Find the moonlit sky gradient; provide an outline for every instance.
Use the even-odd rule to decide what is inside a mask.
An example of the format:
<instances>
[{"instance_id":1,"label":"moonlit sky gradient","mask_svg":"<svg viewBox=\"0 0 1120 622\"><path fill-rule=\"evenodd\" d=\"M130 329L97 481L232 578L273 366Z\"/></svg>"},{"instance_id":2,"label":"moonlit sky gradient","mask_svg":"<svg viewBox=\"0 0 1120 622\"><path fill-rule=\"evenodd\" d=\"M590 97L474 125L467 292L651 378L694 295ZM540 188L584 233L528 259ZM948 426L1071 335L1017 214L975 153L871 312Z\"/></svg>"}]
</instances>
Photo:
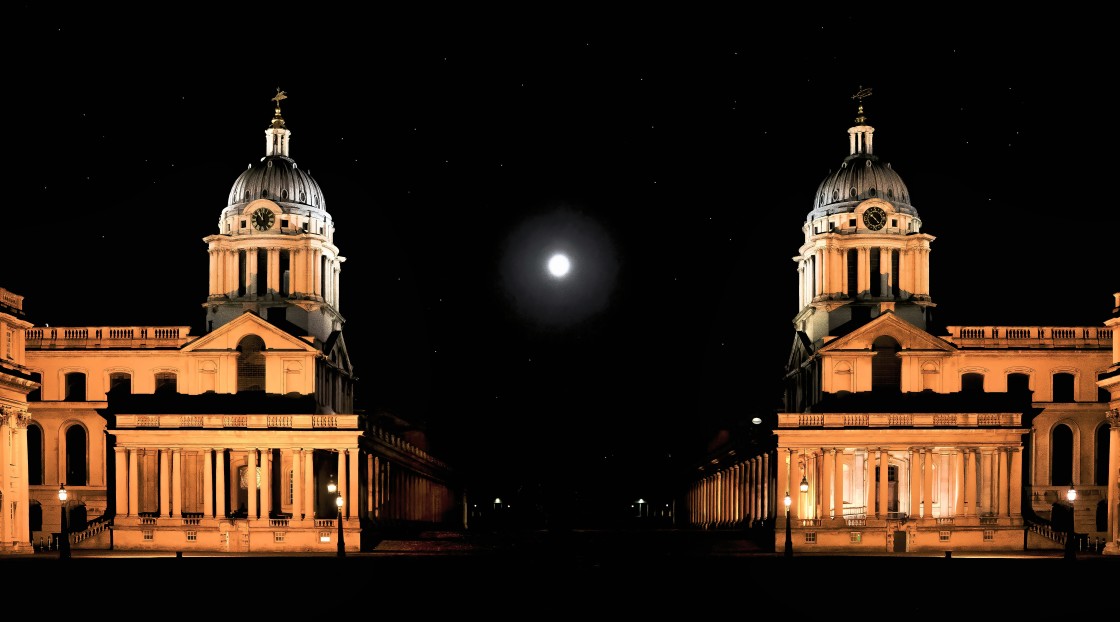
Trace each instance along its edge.
<instances>
[{"instance_id":1,"label":"moonlit sky gradient","mask_svg":"<svg viewBox=\"0 0 1120 622\"><path fill-rule=\"evenodd\" d=\"M201 8L172 22L90 6L57 11L32 5L10 9L5 101L6 219L0 285L24 297L29 320L41 325L189 325L201 332L208 274L206 247L236 176L262 156L275 88L282 88L293 159L320 182L342 254L341 305L362 408L395 413L427 427L434 453L457 465L475 487L507 496L533 488L603 496L605 504L653 497L671 473L686 472L718 432L776 408L797 302L796 256L818 183L846 157L858 88L873 88L865 105L878 153L906 182L932 243L931 290L939 323L1101 325L1119 288L1111 149L1117 142L1110 90L1115 54L1103 18L1017 15L955 17L952 11L897 22L867 7L792 15L652 13L614 21L608 14L439 14L252 13ZM555 251L569 255L572 269L563 279L549 276L546 263Z\"/></svg>"}]
</instances>

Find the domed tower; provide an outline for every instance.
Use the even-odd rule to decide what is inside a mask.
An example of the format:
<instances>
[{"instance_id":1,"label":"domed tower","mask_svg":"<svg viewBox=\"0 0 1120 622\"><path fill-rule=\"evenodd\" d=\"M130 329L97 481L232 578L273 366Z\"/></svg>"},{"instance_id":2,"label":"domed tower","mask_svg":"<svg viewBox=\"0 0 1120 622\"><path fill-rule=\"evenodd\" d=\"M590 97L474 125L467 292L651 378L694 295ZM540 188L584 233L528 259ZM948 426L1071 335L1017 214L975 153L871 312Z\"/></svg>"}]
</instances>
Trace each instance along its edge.
<instances>
[{"instance_id":1,"label":"domed tower","mask_svg":"<svg viewBox=\"0 0 1120 622\"><path fill-rule=\"evenodd\" d=\"M926 330L928 308L934 306L929 295L928 257L933 236L921 233L922 223L905 184L889 163L882 162L873 152L873 127L867 123L861 100L870 95L870 89L861 89L856 96L858 107L855 125L849 128L849 154L836 171L830 173L818 187L813 206L803 226L804 242L794 260L799 265L799 311L794 320L795 328L813 349L819 347L827 336L840 336L889 310L918 327Z\"/></svg>"},{"instance_id":2,"label":"domed tower","mask_svg":"<svg viewBox=\"0 0 1120 622\"><path fill-rule=\"evenodd\" d=\"M206 331L212 331L251 310L276 325L289 324L322 341L341 329L345 321L339 311L339 272L344 258L333 243L334 225L317 182L289 156L291 133L281 115L280 102L287 96L279 89L274 99L275 113L266 131L265 154L257 165L252 164L234 181L227 203L218 221L219 233L203 238L210 248L209 297L204 304L207 316Z\"/></svg>"}]
</instances>

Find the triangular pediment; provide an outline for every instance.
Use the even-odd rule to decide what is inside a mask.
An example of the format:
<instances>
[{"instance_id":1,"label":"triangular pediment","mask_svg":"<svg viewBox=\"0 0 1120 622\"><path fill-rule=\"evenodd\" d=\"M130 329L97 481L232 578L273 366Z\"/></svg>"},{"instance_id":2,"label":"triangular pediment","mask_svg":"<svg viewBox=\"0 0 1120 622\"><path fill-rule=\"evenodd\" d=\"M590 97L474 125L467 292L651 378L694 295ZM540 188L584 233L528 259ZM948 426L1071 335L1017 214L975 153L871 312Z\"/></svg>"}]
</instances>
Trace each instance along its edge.
<instances>
[{"instance_id":1,"label":"triangular pediment","mask_svg":"<svg viewBox=\"0 0 1120 622\"><path fill-rule=\"evenodd\" d=\"M929 350L949 352L956 352L956 346L908 322L892 312L888 311L860 327L845 335L826 344L820 349L821 353L849 350L871 350L873 342L879 337L888 336L896 340L900 345L900 350Z\"/></svg>"},{"instance_id":2,"label":"triangular pediment","mask_svg":"<svg viewBox=\"0 0 1120 622\"><path fill-rule=\"evenodd\" d=\"M192 342L183 348L183 352L218 351L234 350L245 336L252 334L264 340L266 350L284 350L318 352L314 345L298 338L274 326L254 313L247 311L237 318Z\"/></svg>"}]
</instances>

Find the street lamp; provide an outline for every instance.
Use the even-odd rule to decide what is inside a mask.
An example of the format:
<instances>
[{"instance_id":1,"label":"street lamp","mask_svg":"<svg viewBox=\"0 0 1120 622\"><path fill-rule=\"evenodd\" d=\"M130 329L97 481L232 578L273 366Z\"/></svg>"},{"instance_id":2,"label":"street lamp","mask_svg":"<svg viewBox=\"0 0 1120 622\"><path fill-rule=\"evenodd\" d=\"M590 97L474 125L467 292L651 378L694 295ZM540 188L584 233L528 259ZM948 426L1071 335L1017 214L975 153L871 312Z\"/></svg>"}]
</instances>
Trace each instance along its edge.
<instances>
[{"instance_id":1,"label":"street lamp","mask_svg":"<svg viewBox=\"0 0 1120 622\"><path fill-rule=\"evenodd\" d=\"M792 557L793 553L792 548L792 539L790 519L790 508L792 500L788 491L787 491L784 498L785 514L786 521L785 522L785 540L784 557Z\"/></svg>"},{"instance_id":2,"label":"street lamp","mask_svg":"<svg viewBox=\"0 0 1120 622\"><path fill-rule=\"evenodd\" d=\"M60 502L61 518L61 536L59 546L59 559L71 558L71 553L68 533L66 504L67 505L68 494L62 482L59 487L58 496Z\"/></svg>"},{"instance_id":3,"label":"street lamp","mask_svg":"<svg viewBox=\"0 0 1120 622\"><path fill-rule=\"evenodd\" d=\"M337 516L336 521L338 526L337 549L337 557L345 557L345 549L343 525L343 508L344 500L342 496L341 491L332 478L328 483L327 488L329 493L333 493L336 495L335 502L337 509Z\"/></svg>"},{"instance_id":4,"label":"street lamp","mask_svg":"<svg viewBox=\"0 0 1120 622\"><path fill-rule=\"evenodd\" d=\"M799 486L801 493L807 493L809 488L809 484L805 475L804 474Z\"/></svg>"},{"instance_id":5,"label":"street lamp","mask_svg":"<svg viewBox=\"0 0 1120 622\"><path fill-rule=\"evenodd\" d=\"M1077 497L1077 493L1072 483L1066 493L1066 495L1069 505L1068 530L1064 557L1071 560L1076 559L1075 546L1074 503Z\"/></svg>"}]
</instances>

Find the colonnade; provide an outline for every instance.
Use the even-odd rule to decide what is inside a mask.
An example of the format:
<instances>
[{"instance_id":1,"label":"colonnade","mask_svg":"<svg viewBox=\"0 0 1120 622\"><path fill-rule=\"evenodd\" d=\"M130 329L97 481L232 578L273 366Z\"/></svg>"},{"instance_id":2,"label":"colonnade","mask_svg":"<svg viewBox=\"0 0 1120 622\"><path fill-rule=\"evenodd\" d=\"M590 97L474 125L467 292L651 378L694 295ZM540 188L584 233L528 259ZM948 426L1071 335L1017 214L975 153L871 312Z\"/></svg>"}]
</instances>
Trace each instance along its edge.
<instances>
[{"instance_id":1,"label":"colonnade","mask_svg":"<svg viewBox=\"0 0 1120 622\"><path fill-rule=\"evenodd\" d=\"M693 483L688 492L689 524L700 526L750 526L772 519L774 514L772 489L773 471L773 456L768 453L747 459L719 470Z\"/></svg>"},{"instance_id":2,"label":"colonnade","mask_svg":"<svg viewBox=\"0 0 1120 622\"><path fill-rule=\"evenodd\" d=\"M1014 446L951 447L876 447L856 449L832 448L779 448L785 455L784 463L778 471L777 491L792 491L791 519L834 519L848 517L885 517L906 515L909 519L980 516L1012 518L1021 516L1022 492L1022 448ZM805 494L798 493L802 478L809 485ZM889 475L892 469L897 473L893 478Z\"/></svg>"},{"instance_id":3,"label":"colonnade","mask_svg":"<svg viewBox=\"0 0 1120 622\"><path fill-rule=\"evenodd\" d=\"M209 251L210 297L223 296L235 298L241 286L240 252L244 252L246 256L244 282L245 298L261 299L271 297L281 299L281 292L287 291L287 295L322 300L338 309L339 303L339 285L340 263L334 255L326 252L320 247L284 247L276 246L220 248L212 246ZM258 274L257 251L266 250L266 266L265 291L257 291ZM285 284L283 280L285 276L281 271L281 252L289 253L289 282Z\"/></svg>"},{"instance_id":4,"label":"colonnade","mask_svg":"<svg viewBox=\"0 0 1120 622\"><path fill-rule=\"evenodd\" d=\"M296 519L314 517L316 512L315 497L317 483L313 461L314 448L280 448L280 461L274 460L273 450L265 448L163 447L159 448L115 447L115 502L117 517L132 517L152 513L161 518L181 518L186 513L207 518L222 518L241 508L231 507L232 491L225 487L239 485L238 471L244 464L247 502L245 509L248 519L267 518L273 513L285 512ZM346 517L356 516L354 501L358 499L358 478L346 474L358 472L358 449L319 448L337 454L336 481ZM141 481L153 474L142 471L141 463L152 456L153 451L158 461L158 485L154 509L141 509ZM279 481L280 499L272 499L274 481ZM201 490L195 489L194 482L201 482Z\"/></svg>"},{"instance_id":5,"label":"colonnade","mask_svg":"<svg viewBox=\"0 0 1120 622\"><path fill-rule=\"evenodd\" d=\"M908 244L900 247L863 245L857 246L819 245L800 259L798 268L800 309L806 306L816 298L846 296L849 290L849 249L857 250L857 264L855 272L857 279L855 291L862 293L871 291L871 278L881 278L883 297L888 297L892 284L892 251L899 251L899 289L910 296L929 297L929 244L923 240L920 245ZM870 257L873 252L879 253L879 274L872 275Z\"/></svg>"}]
</instances>

